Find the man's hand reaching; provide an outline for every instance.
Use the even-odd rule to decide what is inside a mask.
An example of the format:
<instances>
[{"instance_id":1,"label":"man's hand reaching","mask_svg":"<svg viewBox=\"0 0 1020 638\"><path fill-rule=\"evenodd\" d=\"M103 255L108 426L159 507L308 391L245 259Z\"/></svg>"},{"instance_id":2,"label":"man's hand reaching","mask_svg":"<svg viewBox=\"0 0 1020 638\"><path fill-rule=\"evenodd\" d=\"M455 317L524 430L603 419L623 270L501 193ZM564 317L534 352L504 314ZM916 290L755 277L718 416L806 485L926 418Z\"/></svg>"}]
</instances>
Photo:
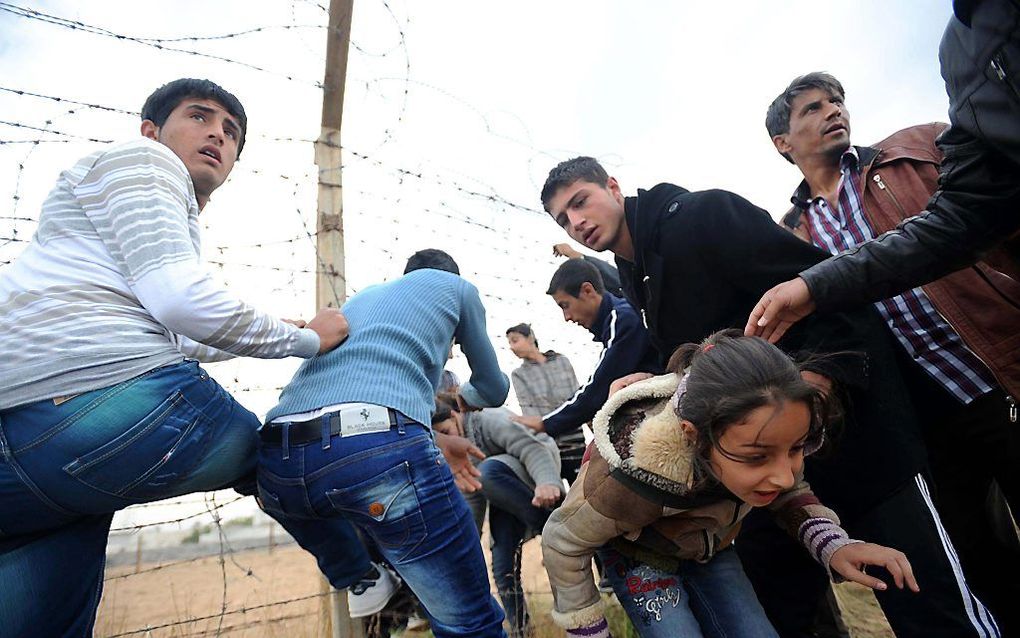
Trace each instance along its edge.
<instances>
[{"instance_id":1,"label":"man's hand reaching","mask_svg":"<svg viewBox=\"0 0 1020 638\"><path fill-rule=\"evenodd\" d=\"M445 458L454 477L456 486L463 492L470 493L479 490L482 486L478 479L481 475L480 471L470 460L471 456L480 459L486 458L484 453L474 445L466 438L435 432L435 441Z\"/></svg>"},{"instance_id":2,"label":"man's hand reaching","mask_svg":"<svg viewBox=\"0 0 1020 638\"><path fill-rule=\"evenodd\" d=\"M744 330L745 336L759 336L775 344L793 324L812 313L816 309L805 281L799 277L778 285L767 291L752 311Z\"/></svg>"},{"instance_id":3,"label":"man's hand reaching","mask_svg":"<svg viewBox=\"0 0 1020 638\"><path fill-rule=\"evenodd\" d=\"M549 509L553 508L560 499L561 492L558 486L546 484L535 486L534 495L531 503L534 507Z\"/></svg>"},{"instance_id":4,"label":"man's hand reaching","mask_svg":"<svg viewBox=\"0 0 1020 638\"><path fill-rule=\"evenodd\" d=\"M515 415L509 418L513 421L529 428L538 433L545 432L542 418L538 416L519 416Z\"/></svg>"},{"instance_id":5,"label":"man's hand reaching","mask_svg":"<svg viewBox=\"0 0 1020 638\"><path fill-rule=\"evenodd\" d=\"M582 254L566 243L559 243L554 245L553 251L554 256L560 256L570 258L570 259L581 258Z\"/></svg>"},{"instance_id":6,"label":"man's hand reaching","mask_svg":"<svg viewBox=\"0 0 1020 638\"><path fill-rule=\"evenodd\" d=\"M319 310L313 319L307 323L306 327L316 332L320 339L319 354L323 354L332 350L342 343L347 337L349 333L349 326L347 320L339 310L332 308L324 308Z\"/></svg>"}]
</instances>

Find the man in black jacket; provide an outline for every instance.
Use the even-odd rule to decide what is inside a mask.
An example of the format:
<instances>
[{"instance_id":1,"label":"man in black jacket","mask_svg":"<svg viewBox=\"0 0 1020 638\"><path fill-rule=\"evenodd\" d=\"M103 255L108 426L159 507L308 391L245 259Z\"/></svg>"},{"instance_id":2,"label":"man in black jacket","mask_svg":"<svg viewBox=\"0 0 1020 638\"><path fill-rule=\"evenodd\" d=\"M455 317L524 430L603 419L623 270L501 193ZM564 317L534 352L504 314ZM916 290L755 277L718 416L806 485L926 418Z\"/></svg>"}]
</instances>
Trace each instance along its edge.
<instances>
[{"instance_id":1,"label":"man in black jacket","mask_svg":"<svg viewBox=\"0 0 1020 638\"><path fill-rule=\"evenodd\" d=\"M826 311L848 308L884 299L938 278L982 259L1016 280L1020 278L1020 164L1020 4L1015 0L954 0L954 12L940 46L940 60L950 102L950 127L938 141L945 154L941 169L940 186L921 215L904 221L898 228L800 272L799 276L769 290L755 307L745 327L746 334L758 334L774 342L791 325L816 309Z\"/></svg>"},{"instance_id":2,"label":"man in black jacket","mask_svg":"<svg viewBox=\"0 0 1020 638\"><path fill-rule=\"evenodd\" d=\"M916 418L906 396L886 329L872 309L854 312L809 319L785 337L778 345L793 355L829 355L806 365L814 379L847 400L844 423L829 454L807 460L806 475L819 497L839 513L847 530L856 537L898 548L926 573L917 576L923 592L917 595L894 588L876 595L897 635L952 636L999 636L992 617L968 591L949 548L943 545L941 527L924 479L924 451ZM545 209L570 236L594 251L614 251L624 290L633 305L642 310L654 343L664 357L685 342L699 342L716 330L743 325L746 314L764 290L824 259L828 255L777 227L767 213L734 194L719 190L692 193L668 183L625 199L618 184L594 159L581 157L561 163L551 171L541 194ZM811 616L825 590L825 575L817 568L814 580L787 581L793 571L762 569L761 562L781 552L781 542L792 548L792 541L777 539L761 521L746 525L758 538L743 535L737 546L765 609L784 636L806 635Z\"/></svg>"}]
</instances>

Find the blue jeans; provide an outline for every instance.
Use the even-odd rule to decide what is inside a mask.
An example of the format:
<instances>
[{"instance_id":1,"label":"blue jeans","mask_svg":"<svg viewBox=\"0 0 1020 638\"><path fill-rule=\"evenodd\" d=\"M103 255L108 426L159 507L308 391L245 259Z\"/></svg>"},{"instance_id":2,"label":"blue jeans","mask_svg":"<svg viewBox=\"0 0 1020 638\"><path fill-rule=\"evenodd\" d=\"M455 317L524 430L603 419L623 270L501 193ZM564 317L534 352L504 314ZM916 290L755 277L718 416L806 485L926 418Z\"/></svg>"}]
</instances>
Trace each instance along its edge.
<instances>
[{"instance_id":1,"label":"blue jeans","mask_svg":"<svg viewBox=\"0 0 1020 638\"><path fill-rule=\"evenodd\" d=\"M767 619L733 548L724 549L706 563L682 561L677 571L664 571L624 556L612 549L604 548L600 551L606 573L620 602L641 638L704 637L716 638L731 637L779 638Z\"/></svg>"},{"instance_id":2,"label":"blue jeans","mask_svg":"<svg viewBox=\"0 0 1020 638\"><path fill-rule=\"evenodd\" d=\"M159 368L114 386L84 393L57 405L49 399L0 412L0 584L0 634L19 636L91 636L102 588L106 543L113 512L134 504L231 486L254 474L258 421L192 361Z\"/></svg>"},{"instance_id":3,"label":"blue jeans","mask_svg":"<svg viewBox=\"0 0 1020 638\"><path fill-rule=\"evenodd\" d=\"M521 480L507 464L491 458L480 463L482 490L489 504L489 521L492 540L492 571L497 590L510 623L512 637L517 638L525 634L530 621L521 581L521 559L523 542L530 528L534 533L540 532L552 511L533 506L531 502L535 491Z\"/></svg>"},{"instance_id":4,"label":"blue jeans","mask_svg":"<svg viewBox=\"0 0 1020 638\"><path fill-rule=\"evenodd\" d=\"M337 435L298 445L260 445L258 456L258 488L263 507L281 521L303 546L305 533L317 533L316 528L337 521L349 521L373 539L388 562L395 568L423 604L436 636L505 637L502 627L503 613L491 595L479 539L467 505L455 486L452 475L426 427L398 415L399 424L388 431L345 437ZM344 561L345 539L334 539L332 556L316 556L328 574L331 561Z\"/></svg>"}]
</instances>

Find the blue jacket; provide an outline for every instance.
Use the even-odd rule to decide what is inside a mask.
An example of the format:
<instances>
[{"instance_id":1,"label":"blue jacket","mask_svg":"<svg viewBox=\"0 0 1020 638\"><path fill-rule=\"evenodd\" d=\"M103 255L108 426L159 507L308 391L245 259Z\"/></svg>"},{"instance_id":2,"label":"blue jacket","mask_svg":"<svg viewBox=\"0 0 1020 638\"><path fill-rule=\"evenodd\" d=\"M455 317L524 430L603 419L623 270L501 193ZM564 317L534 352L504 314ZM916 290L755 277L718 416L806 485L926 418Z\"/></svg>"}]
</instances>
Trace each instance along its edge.
<instances>
[{"instance_id":1,"label":"blue jacket","mask_svg":"<svg viewBox=\"0 0 1020 638\"><path fill-rule=\"evenodd\" d=\"M585 423L591 420L607 399L610 384L618 378L636 372L648 372L659 375L662 371L657 354L639 315L626 299L605 293L595 321L590 329L595 341L600 341L604 346L594 373L577 391L573 396L553 411L543 416L543 425L546 432L553 437L578 429Z\"/></svg>"},{"instance_id":2,"label":"blue jacket","mask_svg":"<svg viewBox=\"0 0 1020 638\"><path fill-rule=\"evenodd\" d=\"M342 310L349 323L350 335L342 345L330 352L305 361L282 392L278 405L268 412L267 420L346 402L366 402L398 410L417 422L428 425L434 408L434 398L452 341L456 338L472 369L471 377L460 389L461 396L474 407L502 406L508 393L509 381L499 367L493 347L486 332L485 312L475 286L455 274L423 268L392 281L366 288L345 303Z\"/></svg>"}]
</instances>

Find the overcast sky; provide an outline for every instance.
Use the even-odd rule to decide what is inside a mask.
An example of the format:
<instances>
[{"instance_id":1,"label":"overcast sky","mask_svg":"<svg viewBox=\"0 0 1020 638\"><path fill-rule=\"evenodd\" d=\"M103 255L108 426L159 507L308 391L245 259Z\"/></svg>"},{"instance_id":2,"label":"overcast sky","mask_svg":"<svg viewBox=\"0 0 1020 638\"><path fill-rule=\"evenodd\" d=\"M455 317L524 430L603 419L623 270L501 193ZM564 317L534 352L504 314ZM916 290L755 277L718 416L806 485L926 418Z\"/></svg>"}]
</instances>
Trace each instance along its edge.
<instances>
[{"instance_id":1,"label":"overcast sky","mask_svg":"<svg viewBox=\"0 0 1020 638\"><path fill-rule=\"evenodd\" d=\"M501 338L506 326L532 321L543 345L569 355L581 379L589 374L599 350L584 330L565 324L544 290L557 263L550 245L567 237L539 211L538 192L551 165L578 154L595 155L619 181L627 195L666 180L692 189L727 188L780 216L800 175L775 152L763 126L766 107L793 77L814 70L829 70L845 84L855 144L872 143L907 125L946 119L947 100L938 70L937 45L951 12L950 0L734 2L535 2L356 0L344 117L344 190L348 277L353 290L399 275L407 255L422 247L446 248L485 295L490 331L506 372L517 365ZM315 2L93 0L33 2L31 9L138 39L218 36L262 27L262 31L232 38L162 43L235 62L177 52L14 15L19 5L0 4L0 86L136 112L154 88L179 76L209 77L239 96L249 115L248 143L232 177L203 212L204 252L214 272L242 298L278 316L311 316L315 255L303 229L315 227L315 171L309 142L319 132L326 14ZM58 173L100 144L76 138L70 143L0 145L0 261L15 259L34 228L33 219ZM137 117L0 91L0 119L88 138L119 140L139 134ZM244 360L213 367L214 374L258 414L266 411L298 362ZM0 140L69 139L58 135L0 124ZM450 366L464 377L467 365L459 354Z\"/></svg>"}]
</instances>

